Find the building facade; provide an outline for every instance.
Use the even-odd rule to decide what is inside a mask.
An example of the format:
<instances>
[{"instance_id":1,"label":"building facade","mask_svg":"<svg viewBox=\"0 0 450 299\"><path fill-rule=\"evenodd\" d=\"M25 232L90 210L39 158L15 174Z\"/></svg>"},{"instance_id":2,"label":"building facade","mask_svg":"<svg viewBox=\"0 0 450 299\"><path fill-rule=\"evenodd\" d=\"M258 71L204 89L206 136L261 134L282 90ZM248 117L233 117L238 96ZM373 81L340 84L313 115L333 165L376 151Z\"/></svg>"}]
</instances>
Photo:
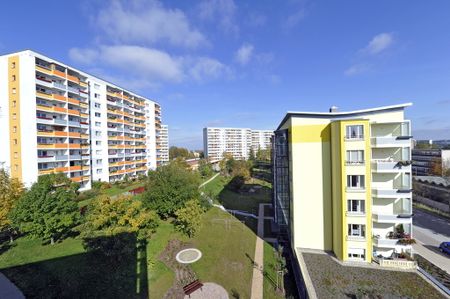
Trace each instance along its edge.
<instances>
[{"instance_id":1,"label":"building facade","mask_svg":"<svg viewBox=\"0 0 450 299\"><path fill-rule=\"evenodd\" d=\"M167 164L169 161L169 138L168 125L162 125L160 131L158 136L157 134L157 150L159 150L159 153L157 153L157 157L160 159L157 161L158 166Z\"/></svg>"},{"instance_id":2,"label":"building facade","mask_svg":"<svg viewBox=\"0 0 450 299\"><path fill-rule=\"evenodd\" d=\"M0 106L1 110L0 125L0 157L4 167L10 171L12 177L19 178L27 187L36 181L39 175L58 172L64 173L72 180L81 184L81 189L89 189L92 181L97 180L109 182L144 174L157 166L156 136L161 128L161 110L158 104L144 97L35 52L29 50L0 56Z\"/></svg>"},{"instance_id":3,"label":"building facade","mask_svg":"<svg viewBox=\"0 0 450 299\"><path fill-rule=\"evenodd\" d=\"M271 147L271 141L270 137L273 135L273 131L267 130L253 130L249 128L226 128L208 127L203 129L203 135L204 151L205 157L211 161L221 160L224 153L229 153L236 159L248 159L252 149L255 153L258 149L266 149Z\"/></svg>"},{"instance_id":4,"label":"building facade","mask_svg":"<svg viewBox=\"0 0 450 299\"><path fill-rule=\"evenodd\" d=\"M370 262L374 256L387 257L396 252L411 251L411 245L402 245L400 239L411 238L412 226L411 137L410 121L404 119L404 108L411 104L405 104L348 112L315 113L311 112L288 112L275 133L273 147L274 196L275 218L281 232L286 234L293 250L312 249L333 251L339 259L345 261L350 260Z\"/></svg>"},{"instance_id":5,"label":"building facade","mask_svg":"<svg viewBox=\"0 0 450 299\"><path fill-rule=\"evenodd\" d=\"M450 150L438 149L412 149L412 171L413 175L418 176L430 176L434 175L438 176L442 176L443 171L450 168Z\"/></svg>"}]
</instances>

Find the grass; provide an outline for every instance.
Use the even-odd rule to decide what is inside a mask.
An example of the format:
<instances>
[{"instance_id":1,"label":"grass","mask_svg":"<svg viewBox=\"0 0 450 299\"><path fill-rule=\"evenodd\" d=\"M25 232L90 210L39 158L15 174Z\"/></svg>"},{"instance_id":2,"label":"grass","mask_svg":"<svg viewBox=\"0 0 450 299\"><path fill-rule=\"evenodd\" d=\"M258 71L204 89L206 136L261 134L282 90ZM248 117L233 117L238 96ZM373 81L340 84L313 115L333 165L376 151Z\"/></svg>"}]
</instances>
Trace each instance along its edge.
<instances>
[{"instance_id":1,"label":"grass","mask_svg":"<svg viewBox=\"0 0 450 299\"><path fill-rule=\"evenodd\" d=\"M219 175L213 180L201 188L202 191L208 194L212 194L216 198L220 193L224 187L228 183L230 179L221 175Z\"/></svg>"},{"instance_id":2,"label":"grass","mask_svg":"<svg viewBox=\"0 0 450 299\"><path fill-rule=\"evenodd\" d=\"M166 221L162 222L157 232L148 243L147 250L149 281L149 293L151 298L162 298L174 281L174 273L159 261L159 257L170 239L176 238L188 243L202 251L202 258L191 266L202 282L214 282L220 284L230 293L235 290L242 298L250 298L250 293L252 274L252 260L254 255L256 236L246 225L240 222L231 222L230 229L226 227L225 222L218 219L236 220L233 216L216 208L212 208L202 216L202 227L194 238L188 239L173 230L173 225Z\"/></svg>"},{"instance_id":3,"label":"grass","mask_svg":"<svg viewBox=\"0 0 450 299\"><path fill-rule=\"evenodd\" d=\"M99 190L99 194L95 196L82 200L77 202L78 206L81 207L88 205L93 199L94 198L105 195L110 197L119 195L119 194L127 192L136 188L144 186L146 184L143 182L132 182L130 185L124 188L120 188L116 185L112 185L111 188L103 189L104 190Z\"/></svg>"},{"instance_id":4,"label":"grass","mask_svg":"<svg viewBox=\"0 0 450 299\"><path fill-rule=\"evenodd\" d=\"M264 242L264 270L263 293L263 298L284 298L280 293L276 291L276 272L274 266L276 262L273 248L271 244L267 242Z\"/></svg>"},{"instance_id":5,"label":"grass","mask_svg":"<svg viewBox=\"0 0 450 299\"><path fill-rule=\"evenodd\" d=\"M369 294L376 298L425 298L432 299L442 298L441 294L433 287L414 272L406 272L357 267L343 266L334 261L331 257L325 254L320 254L302 253L310 276L317 294L318 298L343 298L355 296L359 298L365 294Z\"/></svg>"}]
</instances>

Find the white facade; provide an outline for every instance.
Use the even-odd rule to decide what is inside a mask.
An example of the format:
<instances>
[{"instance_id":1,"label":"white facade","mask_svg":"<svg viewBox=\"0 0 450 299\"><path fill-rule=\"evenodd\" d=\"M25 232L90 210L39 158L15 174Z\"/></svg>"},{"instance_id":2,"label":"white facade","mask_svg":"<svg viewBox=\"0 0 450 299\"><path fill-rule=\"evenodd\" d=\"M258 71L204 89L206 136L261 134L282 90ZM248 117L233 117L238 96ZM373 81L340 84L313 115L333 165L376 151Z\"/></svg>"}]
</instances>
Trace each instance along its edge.
<instances>
[{"instance_id":1,"label":"white facade","mask_svg":"<svg viewBox=\"0 0 450 299\"><path fill-rule=\"evenodd\" d=\"M212 161L222 160L224 153L229 153L236 159L248 159L251 150L256 151L260 148L265 149L270 148L270 138L273 134L273 131L267 130L253 130L249 128L226 128L208 127L203 129L203 137L205 157Z\"/></svg>"},{"instance_id":2,"label":"white facade","mask_svg":"<svg viewBox=\"0 0 450 299\"><path fill-rule=\"evenodd\" d=\"M163 125L162 124L160 132L158 137L157 135L157 140L159 141L159 145L160 157L161 164L165 164L169 162L169 138L168 125Z\"/></svg>"},{"instance_id":3,"label":"white facade","mask_svg":"<svg viewBox=\"0 0 450 299\"><path fill-rule=\"evenodd\" d=\"M74 181L79 182L82 189L89 189L93 180L112 181L123 179L126 175L133 176L144 174L150 169L155 169L157 164L156 145L156 135L161 124L160 106L151 100L35 52L29 50L0 56L0 140L0 162L14 177L18 177L27 187L37 180L38 175L57 172L63 172Z\"/></svg>"}]
</instances>

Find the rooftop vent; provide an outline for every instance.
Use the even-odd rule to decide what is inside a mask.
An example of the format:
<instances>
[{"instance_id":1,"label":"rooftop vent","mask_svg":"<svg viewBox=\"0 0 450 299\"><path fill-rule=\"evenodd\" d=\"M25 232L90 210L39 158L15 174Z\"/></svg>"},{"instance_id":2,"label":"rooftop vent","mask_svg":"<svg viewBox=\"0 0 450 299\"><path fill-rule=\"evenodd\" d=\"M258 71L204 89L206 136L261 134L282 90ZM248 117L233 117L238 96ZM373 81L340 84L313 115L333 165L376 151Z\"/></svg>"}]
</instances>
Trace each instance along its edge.
<instances>
[{"instance_id":1,"label":"rooftop vent","mask_svg":"<svg viewBox=\"0 0 450 299\"><path fill-rule=\"evenodd\" d=\"M332 106L331 108L330 106L329 112L332 113L337 112L338 111L338 107L336 106Z\"/></svg>"}]
</instances>

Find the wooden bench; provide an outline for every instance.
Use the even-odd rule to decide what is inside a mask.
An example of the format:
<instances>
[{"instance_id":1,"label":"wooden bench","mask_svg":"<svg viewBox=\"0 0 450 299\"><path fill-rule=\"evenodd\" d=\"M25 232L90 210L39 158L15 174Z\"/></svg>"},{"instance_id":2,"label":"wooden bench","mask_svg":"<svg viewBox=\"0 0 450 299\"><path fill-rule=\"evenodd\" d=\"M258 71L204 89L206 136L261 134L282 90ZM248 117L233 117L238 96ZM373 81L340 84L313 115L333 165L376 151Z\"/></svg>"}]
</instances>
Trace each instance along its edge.
<instances>
[{"instance_id":1,"label":"wooden bench","mask_svg":"<svg viewBox=\"0 0 450 299\"><path fill-rule=\"evenodd\" d=\"M202 289L203 285L199 280L196 280L183 287L183 290L185 294L189 296L190 299L190 294L191 294L195 291L199 289Z\"/></svg>"}]
</instances>

